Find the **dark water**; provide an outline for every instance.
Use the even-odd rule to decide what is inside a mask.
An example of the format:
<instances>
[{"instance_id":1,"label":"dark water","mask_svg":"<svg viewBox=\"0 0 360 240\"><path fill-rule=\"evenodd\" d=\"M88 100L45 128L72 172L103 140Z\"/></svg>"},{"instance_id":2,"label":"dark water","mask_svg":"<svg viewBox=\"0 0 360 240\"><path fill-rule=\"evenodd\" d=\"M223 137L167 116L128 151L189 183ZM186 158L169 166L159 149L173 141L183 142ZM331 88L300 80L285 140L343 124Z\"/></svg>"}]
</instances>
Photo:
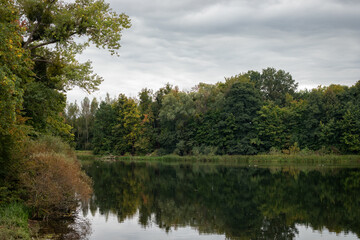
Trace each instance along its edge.
<instances>
[{"instance_id":1,"label":"dark water","mask_svg":"<svg viewBox=\"0 0 360 240\"><path fill-rule=\"evenodd\" d=\"M84 239L192 239L359 239L360 233L360 169L347 169L297 170L288 167L276 170L261 168L194 165L183 164L169 165L142 163L106 163L96 162L86 170L94 182L94 195L89 204L81 207L79 221L85 222L89 225L86 233L78 234Z\"/></svg>"}]
</instances>

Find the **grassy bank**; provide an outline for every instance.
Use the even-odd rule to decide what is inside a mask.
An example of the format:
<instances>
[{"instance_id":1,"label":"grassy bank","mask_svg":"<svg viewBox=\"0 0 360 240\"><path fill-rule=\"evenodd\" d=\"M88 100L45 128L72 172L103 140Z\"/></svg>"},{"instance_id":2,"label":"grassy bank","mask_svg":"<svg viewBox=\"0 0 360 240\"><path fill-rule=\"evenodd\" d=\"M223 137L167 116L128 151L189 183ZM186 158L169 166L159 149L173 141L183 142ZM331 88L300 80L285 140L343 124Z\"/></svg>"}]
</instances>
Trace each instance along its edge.
<instances>
[{"instance_id":1,"label":"grassy bank","mask_svg":"<svg viewBox=\"0 0 360 240\"><path fill-rule=\"evenodd\" d=\"M11 204L0 206L0 240L24 239L31 239L30 232L28 225L28 214L27 210L23 204L17 203L11 203Z\"/></svg>"},{"instance_id":2,"label":"grassy bank","mask_svg":"<svg viewBox=\"0 0 360 240\"><path fill-rule=\"evenodd\" d=\"M91 153L91 151L77 151L77 155L79 160L86 164L91 162L96 159L106 161L114 161L118 160L125 161L139 161L173 163L179 162L198 163L210 163L233 164L260 165L258 166L267 165L298 164L312 164L346 166L360 166L360 155L335 155L331 154L325 155L316 155L318 154L304 155L299 154L291 155L284 154L268 155L254 155L250 156L238 155L210 155L188 156L169 155L159 156L96 156Z\"/></svg>"}]
</instances>

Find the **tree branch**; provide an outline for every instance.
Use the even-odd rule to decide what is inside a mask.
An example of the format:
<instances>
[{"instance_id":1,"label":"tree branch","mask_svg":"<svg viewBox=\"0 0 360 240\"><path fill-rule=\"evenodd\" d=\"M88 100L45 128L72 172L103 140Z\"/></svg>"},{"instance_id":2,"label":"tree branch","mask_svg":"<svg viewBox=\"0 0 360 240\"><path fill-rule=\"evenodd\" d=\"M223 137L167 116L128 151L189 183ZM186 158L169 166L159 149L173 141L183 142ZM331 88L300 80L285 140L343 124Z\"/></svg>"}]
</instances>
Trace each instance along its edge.
<instances>
[{"instance_id":1,"label":"tree branch","mask_svg":"<svg viewBox=\"0 0 360 240\"><path fill-rule=\"evenodd\" d=\"M27 48L29 45L33 40L33 36L35 32L38 28L40 24L39 20L36 25L33 30L33 32L32 30L28 38L28 39L24 44L23 48L27 49Z\"/></svg>"},{"instance_id":2,"label":"tree branch","mask_svg":"<svg viewBox=\"0 0 360 240\"><path fill-rule=\"evenodd\" d=\"M31 50L44 46L52 44L58 42L60 42L60 40L55 39L47 42L44 42L40 44L32 46L31 46L27 49ZM67 37L69 38L74 35L78 33L76 31L72 33Z\"/></svg>"},{"instance_id":3,"label":"tree branch","mask_svg":"<svg viewBox=\"0 0 360 240\"><path fill-rule=\"evenodd\" d=\"M53 61L44 59L35 58L31 60L35 62L40 62L53 63Z\"/></svg>"},{"instance_id":4,"label":"tree branch","mask_svg":"<svg viewBox=\"0 0 360 240\"><path fill-rule=\"evenodd\" d=\"M31 50L44 46L52 44L61 41L59 40L53 40L51 41L45 42L37 45L31 46L27 49Z\"/></svg>"}]
</instances>

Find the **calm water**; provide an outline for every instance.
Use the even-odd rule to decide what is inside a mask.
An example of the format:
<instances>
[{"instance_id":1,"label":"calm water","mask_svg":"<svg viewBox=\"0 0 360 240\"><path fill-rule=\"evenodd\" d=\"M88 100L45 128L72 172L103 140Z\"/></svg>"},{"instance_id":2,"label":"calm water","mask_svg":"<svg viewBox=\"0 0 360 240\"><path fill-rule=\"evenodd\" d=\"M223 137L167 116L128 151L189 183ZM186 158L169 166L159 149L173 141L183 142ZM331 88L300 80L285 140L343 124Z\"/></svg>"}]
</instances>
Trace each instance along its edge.
<instances>
[{"instance_id":1,"label":"calm water","mask_svg":"<svg viewBox=\"0 0 360 240\"><path fill-rule=\"evenodd\" d=\"M142 163L104 163L96 162L86 170L94 182L94 195L89 203L82 206L79 212L79 218L68 227L71 231L63 236L64 239L198 239L359 239L360 233L360 169L327 169L302 171L289 168L274 170L262 168L192 165L185 164L169 165Z\"/></svg>"}]
</instances>

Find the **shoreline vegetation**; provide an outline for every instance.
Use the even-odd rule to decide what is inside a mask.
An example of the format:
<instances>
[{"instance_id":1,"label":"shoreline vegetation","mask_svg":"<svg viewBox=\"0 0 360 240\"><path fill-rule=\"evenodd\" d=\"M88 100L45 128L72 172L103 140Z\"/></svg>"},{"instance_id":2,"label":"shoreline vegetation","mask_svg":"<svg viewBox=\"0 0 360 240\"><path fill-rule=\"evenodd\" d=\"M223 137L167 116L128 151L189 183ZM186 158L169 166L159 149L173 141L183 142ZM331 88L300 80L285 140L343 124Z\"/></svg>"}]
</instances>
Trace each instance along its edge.
<instances>
[{"instance_id":1,"label":"shoreline vegetation","mask_svg":"<svg viewBox=\"0 0 360 240\"><path fill-rule=\"evenodd\" d=\"M76 57L92 44L99 48L107 49L111 54L118 55L122 31L131 27L130 18L125 13L118 14L111 9L108 3L98 0L68 2L63 0L53 1L31 0L16 1L10 0L0 0L0 169L0 240L23 239L32 239L28 224L28 219L43 220L71 216L80 200L88 199L92 190L91 179L83 172L70 145L74 137L71 132L71 126L65 123L63 112L66 105L66 92L77 86L89 93L97 90L103 79L92 71L91 61L80 63Z\"/></svg>"},{"instance_id":2,"label":"shoreline vegetation","mask_svg":"<svg viewBox=\"0 0 360 240\"><path fill-rule=\"evenodd\" d=\"M18 153L22 160L22 164L18 166L20 172L18 185L14 191L12 186L1 187L0 190L2 201L0 201L0 240L23 239L42 239L37 236L39 228L39 223L44 220L55 219L59 219L73 216L80 201L86 201L90 196L92 192L92 183L90 178L82 171L80 162L76 157L75 151L67 144L63 142L59 138L48 136L43 136L35 140L29 140L24 143L22 150Z\"/></svg>"},{"instance_id":3,"label":"shoreline vegetation","mask_svg":"<svg viewBox=\"0 0 360 240\"><path fill-rule=\"evenodd\" d=\"M323 166L349 166L360 167L360 156L356 155L315 154L313 153L305 155L300 153L291 155L279 153L273 154L245 155L213 155L181 156L173 154L161 156L126 156L104 155L95 155L90 151L78 151L76 153L77 157L82 164L85 165L97 160L109 162L118 161L137 161L150 162L173 163L209 163L230 164L234 164L256 166L268 166L282 164L319 164Z\"/></svg>"},{"instance_id":4,"label":"shoreline vegetation","mask_svg":"<svg viewBox=\"0 0 360 240\"><path fill-rule=\"evenodd\" d=\"M142 89L137 98L128 97L120 93L118 97L112 98L109 95L99 103L96 98L90 99L86 97L79 103L69 103L64 113L67 124L71 125L74 136L74 145L77 150L93 150L95 154L132 155L165 155L174 154L182 156L205 155L256 155L265 153L304 154L360 154L360 80L352 86L345 86L336 84L298 91L297 84L289 72L268 67L261 72L251 71L233 76L214 84L199 83L189 91L182 91L176 86L168 84L156 91L149 89Z\"/></svg>"}]
</instances>

